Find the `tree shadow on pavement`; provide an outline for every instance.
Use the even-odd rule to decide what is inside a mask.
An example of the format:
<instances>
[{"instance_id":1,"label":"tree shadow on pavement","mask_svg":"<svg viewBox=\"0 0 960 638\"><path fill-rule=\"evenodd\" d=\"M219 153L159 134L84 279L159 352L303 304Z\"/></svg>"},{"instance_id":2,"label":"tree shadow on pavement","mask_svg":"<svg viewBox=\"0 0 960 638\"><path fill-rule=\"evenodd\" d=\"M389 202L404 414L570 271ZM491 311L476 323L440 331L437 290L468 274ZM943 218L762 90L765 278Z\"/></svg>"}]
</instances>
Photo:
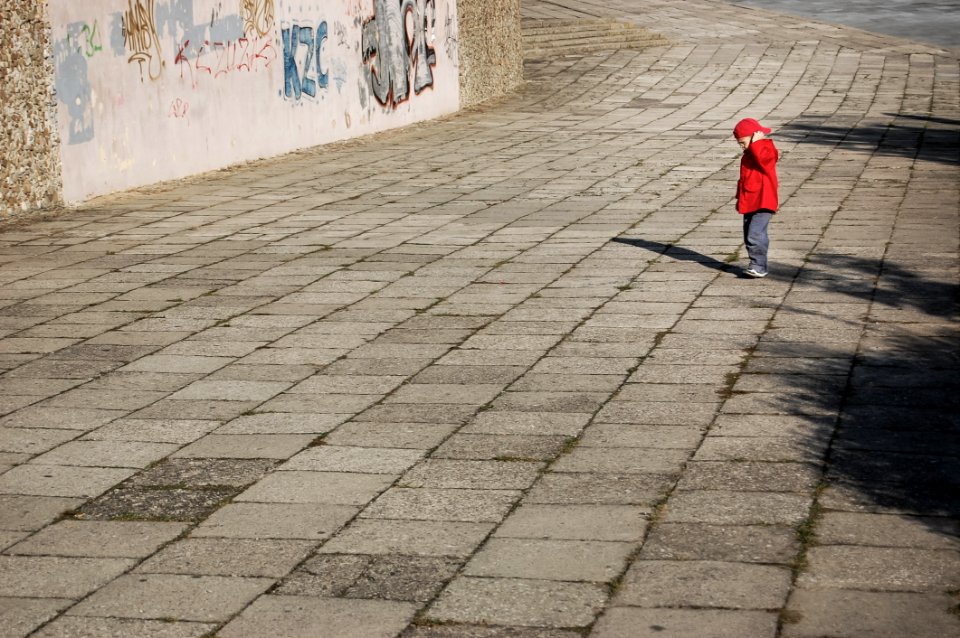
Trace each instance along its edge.
<instances>
[{"instance_id":1,"label":"tree shadow on pavement","mask_svg":"<svg viewBox=\"0 0 960 638\"><path fill-rule=\"evenodd\" d=\"M809 257L802 273L802 284L815 287L826 292L839 293L863 301L871 301L886 310L885 315L898 311L939 318L957 317L960 312L960 288L956 281L955 271L945 268L943 278L939 280L918 275L915 271L890 261L884 261L878 282L876 278L881 266L877 260L843 254L817 253Z\"/></svg>"},{"instance_id":2,"label":"tree shadow on pavement","mask_svg":"<svg viewBox=\"0 0 960 638\"><path fill-rule=\"evenodd\" d=\"M816 464L823 463L823 444L833 435L821 503L826 509L899 513L919 516L960 518L960 377L958 370L959 331L945 328L934 335L917 335L882 326L883 337L868 332L867 337L874 345L856 357L841 396L816 391L814 381L825 378L820 368L803 374L783 375L788 381L780 396L769 398L778 412L801 417L810 426L804 437L807 461ZM803 357L832 363L847 355L842 349L810 344ZM797 357L790 344L762 343L765 356ZM957 522L933 521L927 524L938 531L951 528L956 535ZM823 416L840 408L837 424Z\"/></svg>"},{"instance_id":3,"label":"tree shadow on pavement","mask_svg":"<svg viewBox=\"0 0 960 638\"><path fill-rule=\"evenodd\" d=\"M932 335L916 335L904 330L882 327L866 334L871 346L858 357L851 376L827 478L840 490L850 487L880 508L938 516L960 517L960 376L958 372L958 331L942 328Z\"/></svg>"},{"instance_id":4,"label":"tree shadow on pavement","mask_svg":"<svg viewBox=\"0 0 960 638\"><path fill-rule=\"evenodd\" d=\"M903 157L951 165L960 165L960 124L949 120L943 121L936 118L928 118L939 127L891 125L869 125L853 127L833 126L796 121L776 130L777 137L791 142L820 144L884 155Z\"/></svg>"},{"instance_id":5,"label":"tree shadow on pavement","mask_svg":"<svg viewBox=\"0 0 960 638\"><path fill-rule=\"evenodd\" d=\"M758 399L773 407L772 413L796 416L810 426L801 439L806 460L819 466L823 462L826 442L832 440L821 504L828 509L911 514L937 534L957 534L960 511L960 328L960 287L951 268L926 271L925 276L894 262L846 254L814 253L806 261L779 312L800 317L814 325L820 316L836 327L864 328L857 353L851 343L832 342L828 329L818 341L791 341L789 335L778 335L777 324L763 336L754 356L772 357L771 361L799 358L813 364L796 366L797 373L777 373L785 383L777 392ZM734 266L685 248L648 240L618 237L611 240L724 271L734 270ZM859 302L870 314L865 325L861 317L846 321L833 310L846 299ZM807 302L802 300L821 297L828 292L835 301Z\"/></svg>"},{"instance_id":6,"label":"tree shadow on pavement","mask_svg":"<svg viewBox=\"0 0 960 638\"><path fill-rule=\"evenodd\" d=\"M960 330L957 322L960 299L954 271L943 271L943 280L922 277L895 263L844 255L813 255L791 292L830 292L873 303L844 388L838 393L815 391L818 383L841 371L835 362L851 359L852 344L833 341L828 329L817 343L778 340L776 319L759 344L756 355L781 358L801 357L814 363L801 374L786 374L782 394L768 399L782 413L802 416L811 426L805 437L809 462L822 463L824 441L834 435L827 463L826 486L819 502L827 509L911 514L936 533L958 535L960 512ZM816 312L833 321L830 302ZM824 415L835 414L839 408L837 424L824 420ZM808 314L813 304L805 303L800 314ZM787 317L793 309L787 303L781 309Z\"/></svg>"},{"instance_id":7,"label":"tree shadow on pavement","mask_svg":"<svg viewBox=\"0 0 960 638\"><path fill-rule=\"evenodd\" d=\"M897 113L888 112L883 114L892 117L896 117L940 124L950 125L960 127L960 120L935 116Z\"/></svg>"}]
</instances>

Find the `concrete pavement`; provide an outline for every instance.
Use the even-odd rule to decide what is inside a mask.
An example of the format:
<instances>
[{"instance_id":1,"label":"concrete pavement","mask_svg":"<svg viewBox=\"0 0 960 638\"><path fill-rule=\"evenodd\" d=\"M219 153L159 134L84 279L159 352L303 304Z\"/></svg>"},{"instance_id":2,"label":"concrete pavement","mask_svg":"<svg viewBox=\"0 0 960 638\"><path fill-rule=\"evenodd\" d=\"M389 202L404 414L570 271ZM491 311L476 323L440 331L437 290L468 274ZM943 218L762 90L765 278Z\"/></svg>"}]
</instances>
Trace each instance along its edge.
<instances>
[{"instance_id":1,"label":"concrete pavement","mask_svg":"<svg viewBox=\"0 0 960 638\"><path fill-rule=\"evenodd\" d=\"M0 364L0 636L261 636L455 638L958 636L958 251L960 98L957 56L937 48L719 2L525 2L527 18L615 16L662 32L673 45L529 62L526 87L513 97L447 119L97 202L68 213L4 228L0 237ZM729 131L745 115L772 126L781 152L782 210L772 225L771 277L745 279L740 220L731 207L739 153Z\"/></svg>"}]
</instances>

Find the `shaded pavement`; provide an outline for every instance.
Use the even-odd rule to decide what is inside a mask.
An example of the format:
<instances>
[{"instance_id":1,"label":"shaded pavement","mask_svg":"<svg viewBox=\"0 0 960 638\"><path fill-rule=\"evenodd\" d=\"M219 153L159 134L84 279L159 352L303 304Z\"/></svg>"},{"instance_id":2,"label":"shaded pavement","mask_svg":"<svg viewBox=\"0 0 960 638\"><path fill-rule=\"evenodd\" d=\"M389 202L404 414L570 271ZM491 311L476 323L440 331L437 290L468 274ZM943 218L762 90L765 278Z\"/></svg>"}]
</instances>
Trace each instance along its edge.
<instances>
[{"instance_id":1,"label":"shaded pavement","mask_svg":"<svg viewBox=\"0 0 960 638\"><path fill-rule=\"evenodd\" d=\"M932 47L719 2L525 2L526 18L617 16L665 33L673 45L529 62L525 88L507 99L447 119L98 201L61 215L3 228L0 240L0 636L263 636L457 638L960 636L958 530L958 213L960 209L960 79L956 55ZM745 279L740 220L731 206L738 161L731 125L746 115L772 126L781 152L782 210L772 225L771 277Z\"/></svg>"}]
</instances>

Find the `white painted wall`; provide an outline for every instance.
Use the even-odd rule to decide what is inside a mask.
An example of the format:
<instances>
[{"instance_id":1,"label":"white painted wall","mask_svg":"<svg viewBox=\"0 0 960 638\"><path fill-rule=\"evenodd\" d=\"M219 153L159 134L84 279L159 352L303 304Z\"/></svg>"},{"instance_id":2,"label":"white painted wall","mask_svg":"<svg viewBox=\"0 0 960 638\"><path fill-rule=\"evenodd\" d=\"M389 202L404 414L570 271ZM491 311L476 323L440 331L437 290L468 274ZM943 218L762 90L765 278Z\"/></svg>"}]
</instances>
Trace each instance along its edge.
<instances>
[{"instance_id":1,"label":"white painted wall","mask_svg":"<svg viewBox=\"0 0 960 638\"><path fill-rule=\"evenodd\" d=\"M456 0L82 0L49 0L58 102L64 199L72 204L97 195L194 174L242 162L400 126L454 112L459 108Z\"/></svg>"}]
</instances>

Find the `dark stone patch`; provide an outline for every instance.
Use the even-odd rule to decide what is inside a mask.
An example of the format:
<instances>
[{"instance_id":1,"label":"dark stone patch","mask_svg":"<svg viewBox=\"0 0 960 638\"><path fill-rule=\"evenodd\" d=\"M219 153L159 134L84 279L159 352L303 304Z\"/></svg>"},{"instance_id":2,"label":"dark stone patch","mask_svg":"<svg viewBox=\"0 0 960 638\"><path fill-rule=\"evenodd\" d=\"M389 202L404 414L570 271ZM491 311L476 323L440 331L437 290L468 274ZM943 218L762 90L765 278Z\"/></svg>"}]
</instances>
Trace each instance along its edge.
<instances>
[{"instance_id":1,"label":"dark stone patch","mask_svg":"<svg viewBox=\"0 0 960 638\"><path fill-rule=\"evenodd\" d=\"M431 600L448 580L454 576L460 565L460 560L443 557L344 555L316 555L286 578L276 590L276 594L375 599L423 602Z\"/></svg>"},{"instance_id":2,"label":"dark stone patch","mask_svg":"<svg viewBox=\"0 0 960 638\"><path fill-rule=\"evenodd\" d=\"M637 109L657 107L663 105L663 100L637 97L631 100L624 105L627 108L639 108Z\"/></svg>"},{"instance_id":3,"label":"dark stone patch","mask_svg":"<svg viewBox=\"0 0 960 638\"><path fill-rule=\"evenodd\" d=\"M661 523L653 528L641 551L640 558L647 560L702 560L744 563L765 563L788 564L795 559L800 549L795 528L775 525L729 526Z\"/></svg>"},{"instance_id":4,"label":"dark stone patch","mask_svg":"<svg viewBox=\"0 0 960 638\"><path fill-rule=\"evenodd\" d=\"M166 460L138 474L129 481L129 486L142 487L172 487L193 489L226 486L241 488L255 482L276 465L277 461L269 459L228 459L206 458L175 458Z\"/></svg>"},{"instance_id":5,"label":"dark stone patch","mask_svg":"<svg viewBox=\"0 0 960 638\"><path fill-rule=\"evenodd\" d=\"M421 602L429 602L447 581L454 576L460 565L460 560L444 557L393 556L376 556L370 563L355 583L343 594L350 598L366 598Z\"/></svg>"},{"instance_id":6,"label":"dark stone patch","mask_svg":"<svg viewBox=\"0 0 960 638\"><path fill-rule=\"evenodd\" d=\"M182 521L188 522L199 521L207 517L238 491L234 489L190 490L178 489L148 489L124 487L112 490L81 507L75 515L77 519L112 520L137 520Z\"/></svg>"}]
</instances>

